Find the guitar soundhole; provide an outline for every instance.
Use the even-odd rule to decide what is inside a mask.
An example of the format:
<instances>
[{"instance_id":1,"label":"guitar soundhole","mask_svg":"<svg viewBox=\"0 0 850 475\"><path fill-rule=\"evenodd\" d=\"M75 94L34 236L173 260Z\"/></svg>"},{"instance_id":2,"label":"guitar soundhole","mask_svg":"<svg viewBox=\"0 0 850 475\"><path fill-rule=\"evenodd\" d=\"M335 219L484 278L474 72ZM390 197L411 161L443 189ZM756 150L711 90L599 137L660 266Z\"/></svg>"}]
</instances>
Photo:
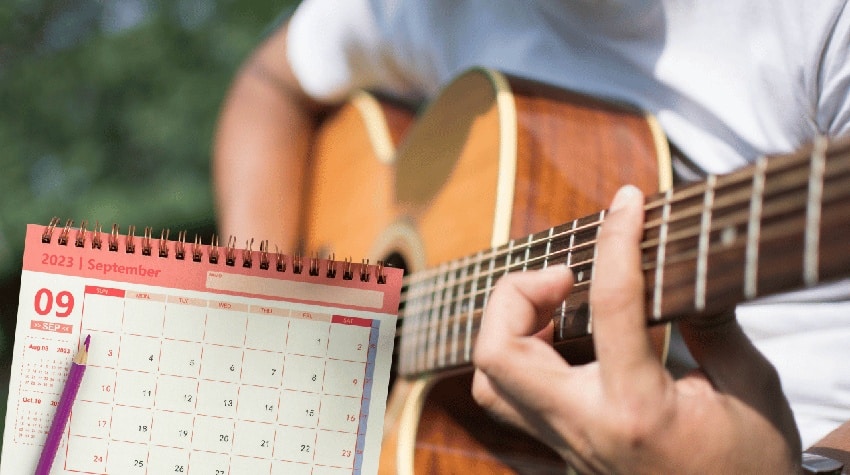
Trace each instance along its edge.
<instances>
[{"instance_id":1,"label":"guitar soundhole","mask_svg":"<svg viewBox=\"0 0 850 475\"><path fill-rule=\"evenodd\" d=\"M393 252L386 257L383 261L384 261L385 266L396 268L400 268L405 271L405 275L409 273L407 263L401 253L397 252Z\"/></svg>"}]
</instances>

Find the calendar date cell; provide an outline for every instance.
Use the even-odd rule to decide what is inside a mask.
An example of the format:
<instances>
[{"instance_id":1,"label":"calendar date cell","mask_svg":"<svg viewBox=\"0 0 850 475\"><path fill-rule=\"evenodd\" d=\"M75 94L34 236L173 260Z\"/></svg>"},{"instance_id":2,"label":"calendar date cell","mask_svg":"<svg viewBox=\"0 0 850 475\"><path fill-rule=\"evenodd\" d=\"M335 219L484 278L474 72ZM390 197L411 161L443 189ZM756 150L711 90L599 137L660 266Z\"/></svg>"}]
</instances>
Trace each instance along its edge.
<instances>
[{"instance_id":1,"label":"calendar date cell","mask_svg":"<svg viewBox=\"0 0 850 475\"><path fill-rule=\"evenodd\" d=\"M324 465L328 465L337 467L352 468L355 459L356 451L357 434L333 431L319 430L317 433L317 446L321 448L317 450L316 459Z\"/></svg>"},{"instance_id":2,"label":"calendar date cell","mask_svg":"<svg viewBox=\"0 0 850 475\"><path fill-rule=\"evenodd\" d=\"M159 370L161 374L173 375L191 377L197 377L200 372L203 344L193 342L164 339L161 344L161 353Z\"/></svg>"},{"instance_id":3,"label":"calendar date cell","mask_svg":"<svg viewBox=\"0 0 850 475\"><path fill-rule=\"evenodd\" d=\"M156 386L157 378L155 374L142 372L118 370L116 375L115 402L119 404L136 407L149 408L153 406L156 393Z\"/></svg>"},{"instance_id":4,"label":"calendar date cell","mask_svg":"<svg viewBox=\"0 0 850 475\"><path fill-rule=\"evenodd\" d=\"M286 356L284 364L284 371L282 387L286 389L292 389L318 393L322 391L323 384L325 376L325 360L321 358L291 354Z\"/></svg>"},{"instance_id":5,"label":"calendar date cell","mask_svg":"<svg viewBox=\"0 0 850 475\"><path fill-rule=\"evenodd\" d=\"M285 390L281 392L281 408L278 420L280 424L299 427L306 427L311 428L317 426L320 413L320 404L316 394L299 391Z\"/></svg>"},{"instance_id":6,"label":"calendar date cell","mask_svg":"<svg viewBox=\"0 0 850 475\"><path fill-rule=\"evenodd\" d=\"M277 420L279 404L279 390L275 388L271 388L242 385L239 391L240 400L237 409L237 417L242 420L261 422L274 422Z\"/></svg>"},{"instance_id":7,"label":"calendar date cell","mask_svg":"<svg viewBox=\"0 0 850 475\"><path fill-rule=\"evenodd\" d=\"M100 295L95 293L86 293L83 307L82 328L84 331L89 330L97 330L105 332L120 333L122 327L124 302L123 293L118 294L110 292L104 295Z\"/></svg>"},{"instance_id":8,"label":"calendar date cell","mask_svg":"<svg viewBox=\"0 0 850 475\"><path fill-rule=\"evenodd\" d=\"M157 473L149 471L148 465L150 460L148 452L148 446L144 444L121 442L112 442L109 446L109 451L107 459L107 473L134 474Z\"/></svg>"},{"instance_id":9,"label":"calendar date cell","mask_svg":"<svg viewBox=\"0 0 850 475\"><path fill-rule=\"evenodd\" d=\"M152 417L150 410L123 406L115 406L113 410L113 414L110 433L113 440L140 443L149 441L151 436Z\"/></svg>"},{"instance_id":10,"label":"calendar date cell","mask_svg":"<svg viewBox=\"0 0 850 475\"><path fill-rule=\"evenodd\" d=\"M152 445L150 448L150 458L148 474L173 474L177 475L190 473L190 455L186 451L170 447L164 447Z\"/></svg>"},{"instance_id":11,"label":"calendar date cell","mask_svg":"<svg viewBox=\"0 0 850 475\"><path fill-rule=\"evenodd\" d=\"M78 400L74 404L72 413L69 422L69 433L72 435L101 438L108 438L111 424L112 413L112 409L111 405L103 403L96 403Z\"/></svg>"},{"instance_id":12,"label":"calendar date cell","mask_svg":"<svg viewBox=\"0 0 850 475\"><path fill-rule=\"evenodd\" d=\"M246 314L238 310L244 307L233 304L227 304L232 306L226 309L216 308L209 308L207 313L206 328L204 339L206 342L229 346L242 346L245 338L247 318Z\"/></svg>"},{"instance_id":13,"label":"calendar date cell","mask_svg":"<svg viewBox=\"0 0 850 475\"><path fill-rule=\"evenodd\" d=\"M248 457L234 456L231 461L231 473L236 474L266 474L270 473L271 467L271 461Z\"/></svg>"},{"instance_id":14,"label":"calendar date cell","mask_svg":"<svg viewBox=\"0 0 850 475\"><path fill-rule=\"evenodd\" d=\"M68 440L68 456L65 462L65 469L72 471L76 471L86 473L106 473L107 447L103 440L85 437L75 436L71 436Z\"/></svg>"},{"instance_id":15,"label":"calendar date cell","mask_svg":"<svg viewBox=\"0 0 850 475\"><path fill-rule=\"evenodd\" d=\"M318 321L302 319L294 319L290 322L288 335L286 352L289 354L296 354L323 357L327 354L330 323L326 321ZM330 317L325 316L324 320Z\"/></svg>"},{"instance_id":16,"label":"calendar date cell","mask_svg":"<svg viewBox=\"0 0 850 475\"><path fill-rule=\"evenodd\" d=\"M236 416L238 406L239 390L239 386L235 384L211 381L200 380L198 392L199 390L198 402L196 407L197 413L209 416L232 418Z\"/></svg>"},{"instance_id":17,"label":"calendar date cell","mask_svg":"<svg viewBox=\"0 0 850 475\"><path fill-rule=\"evenodd\" d=\"M271 458L273 450L273 445L275 438L275 425L267 423L263 423L242 421L237 421L235 425L235 429L233 445L233 453L245 456ZM236 473L247 473L249 472L239 471Z\"/></svg>"},{"instance_id":18,"label":"calendar date cell","mask_svg":"<svg viewBox=\"0 0 850 475\"><path fill-rule=\"evenodd\" d=\"M268 315L248 314L245 344L246 348L271 351L283 352L286 348L287 335L289 324L289 319L276 315Z\"/></svg>"},{"instance_id":19,"label":"calendar date cell","mask_svg":"<svg viewBox=\"0 0 850 475\"><path fill-rule=\"evenodd\" d=\"M285 461L279 461L276 460L272 462L271 475L313 475L313 468L310 464Z\"/></svg>"},{"instance_id":20,"label":"calendar date cell","mask_svg":"<svg viewBox=\"0 0 850 475\"><path fill-rule=\"evenodd\" d=\"M363 362L367 361L371 331L371 327L366 327L353 325L335 324L330 327L330 336L331 344L328 349L328 358Z\"/></svg>"},{"instance_id":21,"label":"calendar date cell","mask_svg":"<svg viewBox=\"0 0 850 475\"><path fill-rule=\"evenodd\" d=\"M230 471L230 455L224 454L194 451L190 455L189 463L191 468L191 475L236 475L237 472ZM163 472L166 473L174 473L173 469L171 472Z\"/></svg>"},{"instance_id":22,"label":"calendar date cell","mask_svg":"<svg viewBox=\"0 0 850 475\"><path fill-rule=\"evenodd\" d=\"M124 317L122 329L124 333L129 334L158 337L162 335L165 304L165 297L160 295L144 292L128 292L125 300Z\"/></svg>"},{"instance_id":23,"label":"calendar date cell","mask_svg":"<svg viewBox=\"0 0 850 475\"><path fill-rule=\"evenodd\" d=\"M234 421L226 418L203 416L198 415L195 420L194 436L192 442L193 449L197 450L220 453L229 453L232 447L234 432Z\"/></svg>"},{"instance_id":24,"label":"calendar date cell","mask_svg":"<svg viewBox=\"0 0 850 475\"><path fill-rule=\"evenodd\" d=\"M308 463L313 461L315 452L316 442L316 430L303 428L280 426L277 431L277 435L274 448L274 459L283 460L293 462Z\"/></svg>"},{"instance_id":25,"label":"calendar date cell","mask_svg":"<svg viewBox=\"0 0 850 475\"><path fill-rule=\"evenodd\" d=\"M120 335L113 333L93 331L86 332L91 336L91 340L95 342L95 346L90 346L87 363L89 368L93 366L99 366L113 368L117 366L118 357L120 345Z\"/></svg>"},{"instance_id":26,"label":"calendar date cell","mask_svg":"<svg viewBox=\"0 0 850 475\"><path fill-rule=\"evenodd\" d=\"M123 335L121 344L122 346L119 356L118 363L118 368L123 369L154 373L158 371L160 352L160 340L157 338L142 336L128 335Z\"/></svg>"},{"instance_id":27,"label":"calendar date cell","mask_svg":"<svg viewBox=\"0 0 850 475\"><path fill-rule=\"evenodd\" d=\"M325 395L322 398L322 416L319 422L319 427L323 429L344 432L357 432L361 416L361 407L362 401L360 397Z\"/></svg>"},{"instance_id":28,"label":"calendar date cell","mask_svg":"<svg viewBox=\"0 0 850 475\"><path fill-rule=\"evenodd\" d=\"M198 381L194 379L174 376L160 375L158 379L157 392L154 405L157 409L184 412L191 412L195 409L198 398Z\"/></svg>"},{"instance_id":29,"label":"calendar date cell","mask_svg":"<svg viewBox=\"0 0 850 475\"><path fill-rule=\"evenodd\" d=\"M229 382L238 382L240 378L242 369L243 351L241 348L235 348L208 344L204 345L200 375L201 379L205 379Z\"/></svg>"},{"instance_id":30,"label":"calendar date cell","mask_svg":"<svg viewBox=\"0 0 850 475\"><path fill-rule=\"evenodd\" d=\"M79 389L77 396L77 400L106 403L111 403L114 399L116 379L116 370L110 368L92 367L88 367Z\"/></svg>"},{"instance_id":31,"label":"calendar date cell","mask_svg":"<svg viewBox=\"0 0 850 475\"><path fill-rule=\"evenodd\" d=\"M198 342L203 341L206 317L206 305L204 301L198 301L195 299L187 299L181 297L169 298L169 304L165 307L163 337L173 339Z\"/></svg>"},{"instance_id":32,"label":"calendar date cell","mask_svg":"<svg viewBox=\"0 0 850 475\"><path fill-rule=\"evenodd\" d=\"M363 391L364 379L366 376L366 364L360 362L337 360L328 360L326 366L326 375L325 379L324 392L328 394L332 394L350 396L357 396L361 395Z\"/></svg>"},{"instance_id":33,"label":"calendar date cell","mask_svg":"<svg viewBox=\"0 0 850 475\"><path fill-rule=\"evenodd\" d=\"M194 416L191 414L166 411L156 411L153 415L152 432L151 441L158 445L181 448L189 448L191 444L191 439L193 435L193 428Z\"/></svg>"},{"instance_id":34,"label":"calendar date cell","mask_svg":"<svg viewBox=\"0 0 850 475\"><path fill-rule=\"evenodd\" d=\"M244 353L244 363L241 378L241 382L245 384L269 387L279 387L282 379L284 364L284 355L280 353L265 351L246 349Z\"/></svg>"}]
</instances>

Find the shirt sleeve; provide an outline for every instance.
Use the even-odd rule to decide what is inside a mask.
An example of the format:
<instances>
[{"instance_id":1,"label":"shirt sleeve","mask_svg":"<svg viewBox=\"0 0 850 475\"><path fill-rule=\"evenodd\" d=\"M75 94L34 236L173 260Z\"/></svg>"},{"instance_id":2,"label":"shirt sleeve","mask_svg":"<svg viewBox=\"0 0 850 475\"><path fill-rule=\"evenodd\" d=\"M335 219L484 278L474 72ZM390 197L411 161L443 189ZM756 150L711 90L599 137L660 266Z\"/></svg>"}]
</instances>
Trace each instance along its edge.
<instances>
[{"instance_id":1,"label":"shirt sleeve","mask_svg":"<svg viewBox=\"0 0 850 475\"><path fill-rule=\"evenodd\" d=\"M382 89L402 97L410 94L410 86L394 64L396 51L387 26L398 8L392 0L305 0L294 13L289 23L287 41L287 59L295 75L305 92L315 99L325 102L336 102L345 99L352 91L380 84Z\"/></svg>"},{"instance_id":2,"label":"shirt sleeve","mask_svg":"<svg viewBox=\"0 0 850 475\"><path fill-rule=\"evenodd\" d=\"M845 3L838 17L829 40L824 51L821 62L817 120L820 132L835 137L844 136L850 134L850 6Z\"/></svg>"}]
</instances>

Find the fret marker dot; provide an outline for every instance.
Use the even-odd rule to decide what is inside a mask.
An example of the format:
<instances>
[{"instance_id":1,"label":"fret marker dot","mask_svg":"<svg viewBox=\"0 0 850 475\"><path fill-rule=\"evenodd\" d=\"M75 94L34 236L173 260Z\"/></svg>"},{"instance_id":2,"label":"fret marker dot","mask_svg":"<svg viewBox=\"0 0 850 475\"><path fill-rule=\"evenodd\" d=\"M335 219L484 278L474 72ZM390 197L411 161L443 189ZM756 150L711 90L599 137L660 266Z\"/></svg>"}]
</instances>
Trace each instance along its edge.
<instances>
[{"instance_id":1,"label":"fret marker dot","mask_svg":"<svg viewBox=\"0 0 850 475\"><path fill-rule=\"evenodd\" d=\"M579 282L583 281L584 273L583 271L578 271L578 272L576 275L576 280Z\"/></svg>"},{"instance_id":2,"label":"fret marker dot","mask_svg":"<svg viewBox=\"0 0 850 475\"><path fill-rule=\"evenodd\" d=\"M733 226L728 226L722 230L720 237L721 242L724 246L728 246L734 243L737 237L737 229Z\"/></svg>"}]
</instances>

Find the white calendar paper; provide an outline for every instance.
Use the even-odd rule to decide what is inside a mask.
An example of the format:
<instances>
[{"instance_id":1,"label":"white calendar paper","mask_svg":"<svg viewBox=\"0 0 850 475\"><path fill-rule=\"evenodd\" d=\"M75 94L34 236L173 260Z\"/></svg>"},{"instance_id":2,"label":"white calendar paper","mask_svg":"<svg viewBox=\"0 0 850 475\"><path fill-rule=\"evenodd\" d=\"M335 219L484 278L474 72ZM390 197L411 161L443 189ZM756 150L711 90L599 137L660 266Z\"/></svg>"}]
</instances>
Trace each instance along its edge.
<instances>
[{"instance_id":1,"label":"white calendar paper","mask_svg":"<svg viewBox=\"0 0 850 475\"><path fill-rule=\"evenodd\" d=\"M179 242L62 228L51 230L49 244L41 241L46 227L31 225L28 229L0 475L33 473L74 353L83 337L91 335L88 365L52 473L168 474L244 474L331 475L376 473L379 454L401 280L401 270L315 259L298 259L230 248L197 247ZM217 264L208 260L218 254Z\"/></svg>"}]
</instances>

